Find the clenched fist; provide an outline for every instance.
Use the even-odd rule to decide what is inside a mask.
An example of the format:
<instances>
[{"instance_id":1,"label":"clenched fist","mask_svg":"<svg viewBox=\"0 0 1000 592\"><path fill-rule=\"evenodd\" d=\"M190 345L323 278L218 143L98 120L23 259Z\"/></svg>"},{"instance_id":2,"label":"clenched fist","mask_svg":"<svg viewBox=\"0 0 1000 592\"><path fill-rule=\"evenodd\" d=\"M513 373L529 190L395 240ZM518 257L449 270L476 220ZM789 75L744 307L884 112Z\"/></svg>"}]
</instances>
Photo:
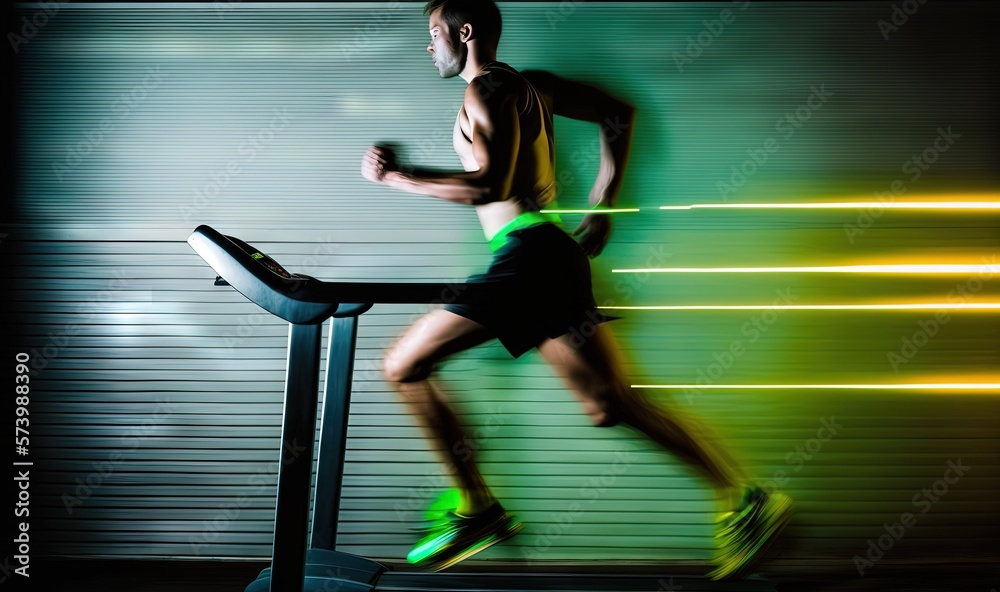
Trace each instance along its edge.
<instances>
[{"instance_id":1,"label":"clenched fist","mask_svg":"<svg viewBox=\"0 0 1000 592\"><path fill-rule=\"evenodd\" d=\"M577 229L573 232L584 251L589 257L593 258L600 255L608 241L611 231L611 223L610 216L606 214L590 214L584 217Z\"/></svg>"},{"instance_id":2,"label":"clenched fist","mask_svg":"<svg viewBox=\"0 0 1000 592\"><path fill-rule=\"evenodd\" d=\"M385 174L391 171L395 171L399 169L394 152L390 147L370 146L366 152L362 160L361 173L364 178L370 181L378 183L384 182Z\"/></svg>"}]
</instances>

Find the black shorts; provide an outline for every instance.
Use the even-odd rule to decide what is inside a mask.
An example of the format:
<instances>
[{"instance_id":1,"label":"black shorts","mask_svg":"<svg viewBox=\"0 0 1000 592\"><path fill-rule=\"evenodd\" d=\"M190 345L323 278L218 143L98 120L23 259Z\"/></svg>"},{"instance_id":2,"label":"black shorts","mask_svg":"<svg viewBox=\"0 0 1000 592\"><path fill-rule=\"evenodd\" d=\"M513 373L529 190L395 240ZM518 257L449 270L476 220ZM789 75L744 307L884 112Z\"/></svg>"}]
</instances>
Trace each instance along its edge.
<instances>
[{"instance_id":1,"label":"black shorts","mask_svg":"<svg viewBox=\"0 0 1000 592\"><path fill-rule=\"evenodd\" d=\"M549 338L558 337L575 331L584 337L593 334L593 325L615 319L597 310L593 294L589 260L577 242L552 222L510 231L503 246L495 252L491 265L485 273L471 276L469 282L492 282L503 295L503 300L495 304L450 304L444 309L474 321L489 328L515 359Z\"/></svg>"}]
</instances>

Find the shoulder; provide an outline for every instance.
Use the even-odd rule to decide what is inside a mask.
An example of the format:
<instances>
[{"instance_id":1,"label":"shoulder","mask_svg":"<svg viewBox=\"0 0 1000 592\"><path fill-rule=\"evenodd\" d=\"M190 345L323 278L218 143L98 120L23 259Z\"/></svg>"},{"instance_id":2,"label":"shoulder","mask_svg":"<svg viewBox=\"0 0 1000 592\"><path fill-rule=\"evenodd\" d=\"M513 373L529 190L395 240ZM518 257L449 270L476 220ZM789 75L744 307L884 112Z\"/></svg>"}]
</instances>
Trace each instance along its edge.
<instances>
[{"instance_id":1,"label":"shoulder","mask_svg":"<svg viewBox=\"0 0 1000 592\"><path fill-rule=\"evenodd\" d=\"M559 78L553 73L543 70L525 70L520 73L526 80L540 92L550 92L553 87L559 82Z\"/></svg>"},{"instance_id":2,"label":"shoulder","mask_svg":"<svg viewBox=\"0 0 1000 592\"><path fill-rule=\"evenodd\" d=\"M537 92L545 103L552 106L556 88L561 80L554 74L544 70L525 70L520 73Z\"/></svg>"},{"instance_id":3,"label":"shoulder","mask_svg":"<svg viewBox=\"0 0 1000 592\"><path fill-rule=\"evenodd\" d=\"M554 84L557 80L557 78L553 73L543 70L524 70L520 74L533 85L540 89L544 87L547 88Z\"/></svg>"},{"instance_id":4,"label":"shoulder","mask_svg":"<svg viewBox=\"0 0 1000 592\"><path fill-rule=\"evenodd\" d=\"M522 93L524 84L516 74L498 69L491 69L472 79L465 92L465 103L466 107L489 109L499 107L511 100L516 100Z\"/></svg>"}]
</instances>

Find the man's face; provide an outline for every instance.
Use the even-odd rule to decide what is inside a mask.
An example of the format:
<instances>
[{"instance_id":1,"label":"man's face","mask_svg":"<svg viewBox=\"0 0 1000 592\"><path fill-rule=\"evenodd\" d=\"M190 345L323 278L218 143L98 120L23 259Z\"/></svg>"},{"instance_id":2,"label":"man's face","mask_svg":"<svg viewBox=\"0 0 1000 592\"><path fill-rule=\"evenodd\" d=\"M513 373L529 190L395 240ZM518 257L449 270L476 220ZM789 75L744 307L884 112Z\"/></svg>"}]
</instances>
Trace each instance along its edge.
<instances>
[{"instance_id":1,"label":"man's face","mask_svg":"<svg viewBox=\"0 0 1000 592\"><path fill-rule=\"evenodd\" d=\"M431 13L429 20L429 31L432 39L427 48L432 55L436 66L442 79L457 76L464 68L467 55L467 46L458 40L458 31L451 31L445 23L440 19L441 7Z\"/></svg>"}]
</instances>

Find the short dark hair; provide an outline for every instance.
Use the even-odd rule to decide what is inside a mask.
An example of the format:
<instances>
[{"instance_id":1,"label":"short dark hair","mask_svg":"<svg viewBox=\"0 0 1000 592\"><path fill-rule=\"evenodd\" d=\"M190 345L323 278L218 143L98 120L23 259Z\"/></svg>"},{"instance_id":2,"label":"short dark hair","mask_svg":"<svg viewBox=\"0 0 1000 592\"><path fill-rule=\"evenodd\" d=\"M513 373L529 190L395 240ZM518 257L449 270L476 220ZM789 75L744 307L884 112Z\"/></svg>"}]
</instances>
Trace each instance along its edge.
<instances>
[{"instance_id":1,"label":"short dark hair","mask_svg":"<svg viewBox=\"0 0 1000 592\"><path fill-rule=\"evenodd\" d=\"M424 14L429 14L442 7L441 18L455 34L466 23L471 24L478 35L494 45L498 45L502 29L502 21L499 9L492 0L429 0L424 7Z\"/></svg>"}]
</instances>

